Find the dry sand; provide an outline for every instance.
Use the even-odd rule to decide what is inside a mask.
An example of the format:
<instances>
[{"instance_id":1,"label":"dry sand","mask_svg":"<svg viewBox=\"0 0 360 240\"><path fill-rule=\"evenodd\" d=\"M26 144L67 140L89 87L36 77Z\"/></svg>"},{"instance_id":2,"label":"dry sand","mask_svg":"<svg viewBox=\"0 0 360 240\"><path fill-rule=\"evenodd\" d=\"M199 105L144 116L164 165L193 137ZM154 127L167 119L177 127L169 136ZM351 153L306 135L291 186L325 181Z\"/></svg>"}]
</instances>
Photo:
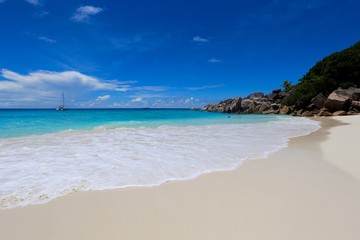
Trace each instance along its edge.
<instances>
[{"instance_id":1,"label":"dry sand","mask_svg":"<svg viewBox=\"0 0 360 240\"><path fill-rule=\"evenodd\" d=\"M321 118L323 126L321 130L308 136L292 139L288 148L282 150L265 159L249 161L236 170L206 174L194 180L167 183L157 187L124 189L120 190L78 193L57 199L46 204L0 211L0 239L9 240L26 240L115 239L196 239L297 240L330 240L335 239L360 240L360 158L357 152L360 145L358 134L360 130L360 115L351 117Z\"/></svg>"}]
</instances>

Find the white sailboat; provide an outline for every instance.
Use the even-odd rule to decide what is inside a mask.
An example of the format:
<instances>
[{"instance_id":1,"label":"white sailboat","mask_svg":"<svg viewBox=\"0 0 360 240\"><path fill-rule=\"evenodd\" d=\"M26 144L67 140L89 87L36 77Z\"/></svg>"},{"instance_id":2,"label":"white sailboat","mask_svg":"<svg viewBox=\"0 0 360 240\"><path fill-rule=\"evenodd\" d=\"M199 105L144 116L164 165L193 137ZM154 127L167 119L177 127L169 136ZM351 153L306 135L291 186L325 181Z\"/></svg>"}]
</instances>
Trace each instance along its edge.
<instances>
[{"instance_id":1,"label":"white sailboat","mask_svg":"<svg viewBox=\"0 0 360 240\"><path fill-rule=\"evenodd\" d=\"M61 105L55 109L58 111L62 111L67 110L65 107L64 100L64 94L62 91L62 105Z\"/></svg>"}]
</instances>

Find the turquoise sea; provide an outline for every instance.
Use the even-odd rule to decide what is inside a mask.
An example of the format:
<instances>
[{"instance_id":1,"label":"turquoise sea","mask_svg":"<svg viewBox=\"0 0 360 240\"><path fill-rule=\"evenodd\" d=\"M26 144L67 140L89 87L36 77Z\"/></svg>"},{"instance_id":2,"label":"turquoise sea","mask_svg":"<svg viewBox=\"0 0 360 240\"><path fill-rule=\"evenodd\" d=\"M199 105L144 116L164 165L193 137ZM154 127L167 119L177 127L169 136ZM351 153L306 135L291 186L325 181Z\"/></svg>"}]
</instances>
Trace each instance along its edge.
<instances>
[{"instance_id":1,"label":"turquoise sea","mask_svg":"<svg viewBox=\"0 0 360 240\"><path fill-rule=\"evenodd\" d=\"M171 180L190 179L207 172L233 169L241 165L245 160L260 159L287 146L289 138L306 135L320 128L319 123L306 118L272 115L241 115L203 112L184 109L73 109L66 111L56 111L51 109L0 110L0 208L10 208L32 204L39 204L73 192L158 185Z\"/></svg>"},{"instance_id":2,"label":"turquoise sea","mask_svg":"<svg viewBox=\"0 0 360 240\"><path fill-rule=\"evenodd\" d=\"M275 115L271 115L259 117L258 115L232 115L220 113L212 113L200 111L194 111L187 109L73 109L65 111L56 111L53 109L4 109L0 111L0 138L4 138L51 133L69 130L89 130L98 127L112 128L129 127L137 128L138 127L157 127L166 125L181 126L190 126L214 124L245 123L256 123L272 121L280 118Z\"/></svg>"}]
</instances>

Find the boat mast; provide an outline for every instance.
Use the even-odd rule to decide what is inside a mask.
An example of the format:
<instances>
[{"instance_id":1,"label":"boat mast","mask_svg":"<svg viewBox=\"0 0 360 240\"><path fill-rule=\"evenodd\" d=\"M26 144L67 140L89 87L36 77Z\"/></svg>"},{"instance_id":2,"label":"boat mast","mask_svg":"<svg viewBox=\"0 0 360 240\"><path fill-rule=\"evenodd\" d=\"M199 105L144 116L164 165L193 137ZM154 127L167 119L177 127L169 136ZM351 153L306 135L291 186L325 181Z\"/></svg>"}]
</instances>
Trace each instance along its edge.
<instances>
[{"instance_id":1,"label":"boat mast","mask_svg":"<svg viewBox=\"0 0 360 240\"><path fill-rule=\"evenodd\" d=\"M62 104L63 102L62 107L65 107L64 102L64 92L62 90Z\"/></svg>"}]
</instances>

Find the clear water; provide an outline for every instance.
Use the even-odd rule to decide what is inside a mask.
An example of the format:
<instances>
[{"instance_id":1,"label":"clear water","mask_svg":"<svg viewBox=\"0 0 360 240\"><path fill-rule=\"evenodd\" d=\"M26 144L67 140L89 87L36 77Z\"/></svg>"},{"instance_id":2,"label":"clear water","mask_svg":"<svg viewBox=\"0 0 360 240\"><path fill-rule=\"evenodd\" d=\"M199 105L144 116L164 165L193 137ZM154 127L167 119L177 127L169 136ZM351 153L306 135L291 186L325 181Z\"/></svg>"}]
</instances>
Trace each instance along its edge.
<instances>
[{"instance_id":1,"label":"clear water","mask_svg":"<svg viewBox=\"0 0 360 240\"><path fill-rule=\"evenodd\" d=\"M203 173L236 168L245 160L263 158L274 152L286 147L290 138L308 134L320 128L319 123L309 119L275 115L233 115L186 110L120 109L101 109L99 110L72 110L66 111L44 110L0 110L0 208L10 208L46 202L57 197L78 191L113 189L134 186L153 186L172 180L191 179Z\"/></svg>"},{"instance_id":2,"label":"clear water","mask_svg":"<svg viewBox=\"0 0 360 240\"><path fill-rule=\"evenodd\" d=\"M212 113L197 111L193 111L186 109L77 109L66 111L55 111L51 109L32 109L28 110L0 110L0 138L17 137L22 136L51 133L67 130L89 130L98 127L112 128L127 127L157 127L165 125L175 125L179 126L198 125L225 123L247 123L271 121L277 119L277 116L269 116L260 118L255 115L239 116L241 115L233 115L228 119L229 115L218 113Z\"/></svg>"}]
</instances>

